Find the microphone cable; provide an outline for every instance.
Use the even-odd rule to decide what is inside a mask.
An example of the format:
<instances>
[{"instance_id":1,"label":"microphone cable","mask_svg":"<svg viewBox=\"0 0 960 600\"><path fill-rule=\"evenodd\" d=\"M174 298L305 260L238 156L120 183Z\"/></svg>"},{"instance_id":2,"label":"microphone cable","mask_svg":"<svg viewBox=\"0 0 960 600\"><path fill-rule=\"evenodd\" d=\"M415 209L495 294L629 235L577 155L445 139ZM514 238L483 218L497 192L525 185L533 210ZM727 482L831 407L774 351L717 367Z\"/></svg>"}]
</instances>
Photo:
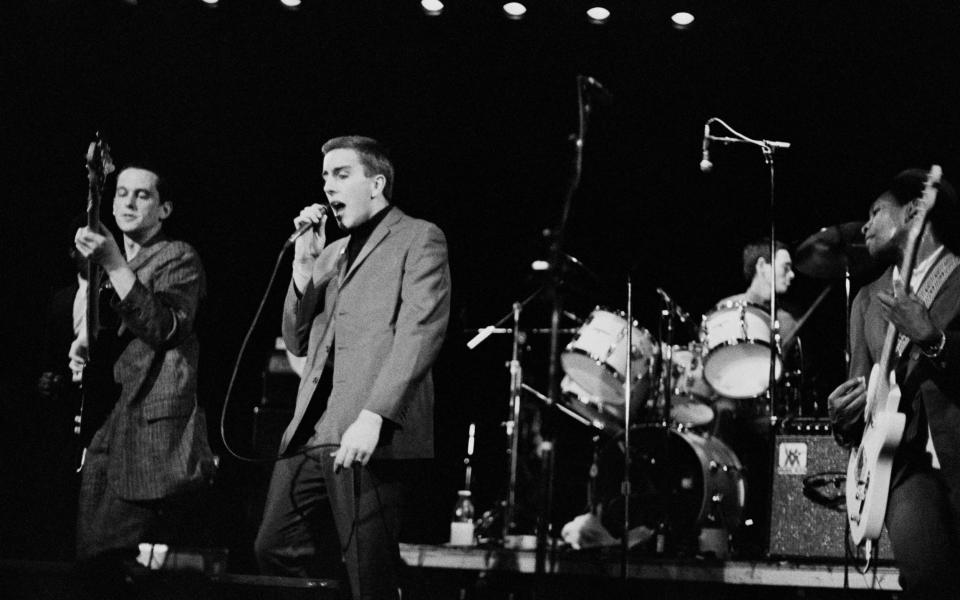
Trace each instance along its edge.
<instances>
[{"instance_id":1,"label":"microphone cable","mask_svg":"<svg viewBox=\"0 0 960 600\"><path fill-rule=\"evenodd\" d=\"M308 453L313 450L323 448L339 448L339 443L327 443L310 446L304 446L293 453L266 457L246 456L241 454L232 447L226 435L226 417L241 362L254 331L259 322L267 300L274 285L281 262L288 248L292 246L292 242L289 238L284 244L275 262L265 290L241 344L232 370L220 415L219 426L220 437L226 451L234 458L242 462L253 463L272 463L290 457Z\"/></svg>"}]
</instances>

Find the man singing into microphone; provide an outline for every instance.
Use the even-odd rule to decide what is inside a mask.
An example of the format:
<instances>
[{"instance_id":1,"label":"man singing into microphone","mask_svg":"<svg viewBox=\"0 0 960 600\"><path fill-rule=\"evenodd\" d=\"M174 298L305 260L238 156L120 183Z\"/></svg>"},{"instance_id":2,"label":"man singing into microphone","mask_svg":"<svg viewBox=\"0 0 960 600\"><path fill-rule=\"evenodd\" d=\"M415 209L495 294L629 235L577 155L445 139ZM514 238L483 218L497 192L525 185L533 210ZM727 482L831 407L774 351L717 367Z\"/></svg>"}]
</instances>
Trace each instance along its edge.
<instances>
[{"instance_id":1,"label":"man singing into microphone","mask_svg":"<svg viewBox=\"0 0 960 600\"><path fill-rule=\"evenodd\" d=\"M317 226L296 240L291 281L284 306L282 329L288 350L307 359L293 418L281 439L280 453L288 456L275 465L255 549L262 573L275 575L316 576L323 558L344 559L354 598L397 598L398 582L400 507L403 473L415 460L433 457L433 385L430 371L442 344L449 317L450 281L445 235L434 224L408 216L390 203L395 169L380 143L367 137L348 136L331 139L322 147L324 190L335 220L350 235L325 246L326 208L318 204L304 208L294 222L295 228L311 222Z\"/></svg>"}]
</instances>

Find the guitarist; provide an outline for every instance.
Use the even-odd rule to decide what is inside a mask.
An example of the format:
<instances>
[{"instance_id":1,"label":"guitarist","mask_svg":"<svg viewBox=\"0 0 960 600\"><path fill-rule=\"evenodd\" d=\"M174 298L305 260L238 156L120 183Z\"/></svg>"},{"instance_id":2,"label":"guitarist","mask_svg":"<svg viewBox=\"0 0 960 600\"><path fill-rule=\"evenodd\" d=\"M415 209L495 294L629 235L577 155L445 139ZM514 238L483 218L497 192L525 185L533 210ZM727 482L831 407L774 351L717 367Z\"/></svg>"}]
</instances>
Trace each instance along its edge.
<instances>
[{"instance_id":1,"label":"guitarist","mask_svg":"<svg viewBox=\"0 0 960 600\"><path fill-rule=\"evenodd\" d=\"M205 292L205 273L198 254L189 244L168 239L161 230L174 209L157 168L139 163L127 166L118 174L112 212L122 236L122 247L105 227L93 232L86 226L76 232L75 245L81 255L99 264L113 291L107 297L101 320L119 320L116 359L109 367L120 390L119 397L85 451L78 512L77 555L82 564L106 568L133 563L139 542L183 543L176 537L185 529L178 518L195 517L199 510L194 492L210 480L214 468L203 410L198 407L196 395L199 348L195 325L199 303ZM79 337L70 352L73 369L83 367L89 353L84 336Z\"/></svg>"},{"instance_id":2,"label":"guitarist","mask_svg":"<svg viewBox=\"0 0 960 600\"><path fill-rule=\"evenodd\" d=\"M954 188L943 179L919 242L908 295L898 278L900 265L908 249L907 234L915 219L927 172L913 168L896 175L890 187L873 202L863 231L868 254L891 265L881 277L859 290L851 308L850 379L836 388L827 399L836 438L843 446L856 447L863 431L867 384L872 364L879 361L889 321L909 342L892 362L901 394L899 410L906 415L905 433L895 453L885 521L900 572L900 584L910 598L960 598L960 571L955 564L960 553L960 267L950 269L960 261L960 207ZM926 303L919 294L930 296Z\"/></svg>"}]
</instances>

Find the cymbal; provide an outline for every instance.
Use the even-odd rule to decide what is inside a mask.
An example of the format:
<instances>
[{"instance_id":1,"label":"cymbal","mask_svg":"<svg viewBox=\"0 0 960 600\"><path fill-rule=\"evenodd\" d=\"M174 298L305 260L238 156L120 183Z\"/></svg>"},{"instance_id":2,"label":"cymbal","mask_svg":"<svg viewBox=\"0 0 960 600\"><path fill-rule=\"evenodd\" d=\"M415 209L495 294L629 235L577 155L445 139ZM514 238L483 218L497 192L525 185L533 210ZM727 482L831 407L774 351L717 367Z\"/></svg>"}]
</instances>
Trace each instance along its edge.
<instances>
[{"instance_id":1,"label":"cymbal","mask_svg":"<svg viewBox=\"0 0 960 600\"><path fill-rule=\"evenodd\" d=\"M867 251L862 232L863 222L849 222L822 228L810 236L796 248L793 258L793 266L799 272L815 278L828 279L842 278L847 270L854 276L858 276L873 269L876 264Z\"/></svg>"}]
</instances>

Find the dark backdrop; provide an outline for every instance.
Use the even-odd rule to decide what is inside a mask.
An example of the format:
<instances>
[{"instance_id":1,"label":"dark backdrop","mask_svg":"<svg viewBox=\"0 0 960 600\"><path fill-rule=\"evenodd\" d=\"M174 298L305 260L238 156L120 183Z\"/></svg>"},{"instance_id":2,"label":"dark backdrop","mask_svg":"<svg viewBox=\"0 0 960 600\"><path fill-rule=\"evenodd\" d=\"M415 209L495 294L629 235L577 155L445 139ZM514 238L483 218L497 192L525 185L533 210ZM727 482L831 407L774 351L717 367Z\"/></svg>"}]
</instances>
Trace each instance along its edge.
<instances>
[{"instance_id":1,"label":"dark backdrop","mask_svg":"<svg viewBox=\"0 0 960 600\"><path fill-rule=\"evenodd\" d=\"M555 225L571 174L577 116L576 73L592 75L614 93L612 103L594 102L580 188L574 199L564 248L595 272L597 279L572 272L566 290L568 309L584 318L596 304L623 309L627 274L633 275L636 318L656 334L659 286L697 317L722 297L743 290L739 248L770 231L768 175L759 150L748 146L714 147L715 173L705 177L698 169L703 122L717 115L751 137L792 141L793 149L777 155L777 233L794 244L824 226L865 218L867 205L900 168L941 163L948 178L960 179L960 85L957 81L960 8L949 2L837 3L801 1L706 1L687 32L669 27L669 2L613 2L613 20L601 27L585 22L582 2L537 2L523 21L506 21L495 1L456 2L440 17L426 17L415 0L355 2L308 0L295 12L264 0L225 0L214 10L197 1L41 0L4 7L2 136L4 149L3 266L2 482L3 520L0 530L4 554L47 556L64 537L73 476L48 456L63 444L69 421L34 396L44 308L54 291L72 279L66 252L85 199L84 150L97 129L105 133L119 162L144 148L162 156L175 183L173 231L199 248L209 275L209 294L202 312L202 400L210 413L212 441L225 457L210 519L219 542L233 546L241 569L256 511L248 505L264 473L226 457L215 429L233 362L294 214L321 196L321 143L334 135L360 133L379 138L393 147L397 167L396 202L410 213L437 222L448 235L454 286L453 312L448 340L438 366L438 459L418 501L411 538L441 540L461 476L467 423L479 423L476 490L480 510L502 497L506 442L499 424L507 417L509 340L495 336L473 351L465 350L466 330L492 323L540 284L529 263L546 255L542 230ZM815 401L842 378L843 295L833 292L806 325L807 377ZM260 399L263 364L279 328L279 304L289 267L286 261L239 375L228 431L245 450L251 407ZM587 432L560 417L559 479L568 512L579 508ZM545 390L546 343L535 335L527 347L527 379ZM790 299L803 310L827 282L799 276ZM527 324L546 325L549 306L533 301L522 316Z\"/></svg>"}]
</instances>

